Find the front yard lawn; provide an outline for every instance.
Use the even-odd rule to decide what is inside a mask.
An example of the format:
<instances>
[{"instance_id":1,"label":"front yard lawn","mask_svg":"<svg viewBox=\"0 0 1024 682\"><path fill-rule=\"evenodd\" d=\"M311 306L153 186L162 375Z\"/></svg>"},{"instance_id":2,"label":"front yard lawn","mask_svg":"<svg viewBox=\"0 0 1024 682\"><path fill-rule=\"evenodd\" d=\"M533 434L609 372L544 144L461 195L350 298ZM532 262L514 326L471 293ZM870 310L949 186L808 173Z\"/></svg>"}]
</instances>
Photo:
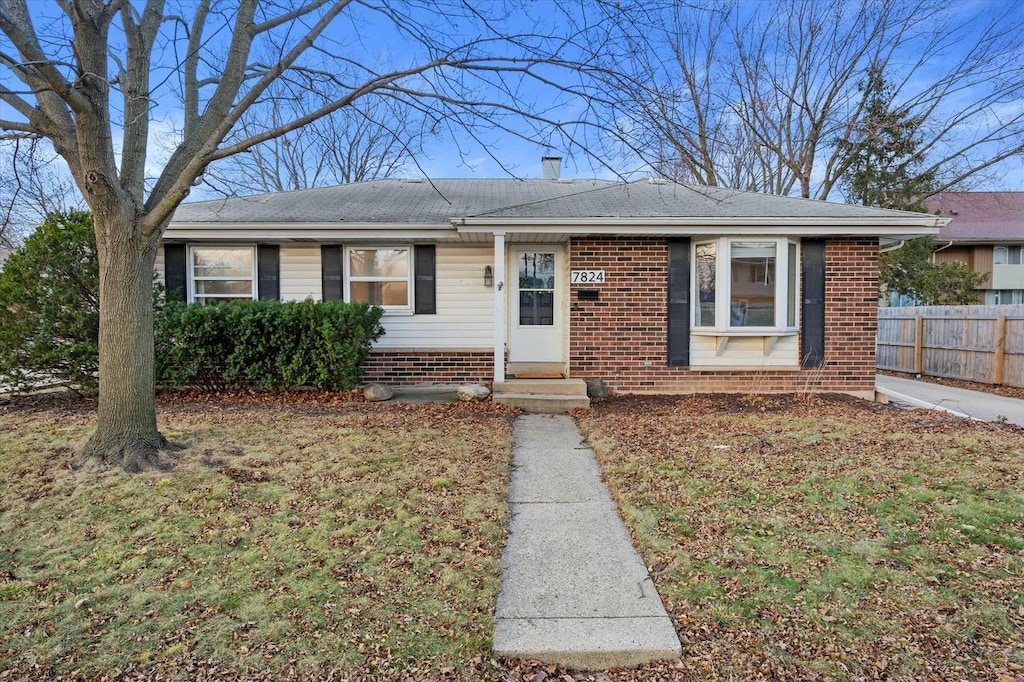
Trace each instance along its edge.
<instances>
[{"instance_id":1,"label":"front yard lawn","mask_svg":"<svg viewBox=\"0 0 1024 682\"><path fill-rule=\"evenodd\" d=\"M935 413L902 411L849 398L717 397L611 399L576 417L595 451L684 644L682 664L651 667L649 676L675 675L679 679L963 679L1024 680L1024 433L1015 427L966 421Z\"/></svg>"},{"instance_id":2,"label":"front yard lawn","mask_svg":"<svg viewBox=\"0 0 1024 682\"><path fill-rule=\"evenodd\" d=\"M572 680L857 679L1024 679L1024 433L1013 426L983 424L838 398L755 397L613 398L575 416L592 445L684 643L683 660L635 670L583 675L540 665L491 659L489 650L506 525L512 412L486 405L373 405L302 394L284 397L173 395L162 398L158 412L164 434L190 447L165 456L170 468L136 475L69 467L93 425L94 406L72 397L15 399L0 412L0 678L505 680Z\"/></svg>"},{"instance_id":3,"label":"front yard lawn","mask_svg":"<svg viewBox=\"0 0 1024 682\"><path fill-rule=\"evenodd\" d=\"M73 397L13 400L0 413L0 677L42 679L54 677L195 679L200 678L433 678L476 679L496 675L489 654L507 515L506 497L512 413L489 405L386 406L357 403L324 404L314 399L166 398L159 407L160 426L166 436L190 447L166 456L169 470L128 476L120 471L73 470L69 467L94 424L94 407Z\"/></svg>"}]
</instances>

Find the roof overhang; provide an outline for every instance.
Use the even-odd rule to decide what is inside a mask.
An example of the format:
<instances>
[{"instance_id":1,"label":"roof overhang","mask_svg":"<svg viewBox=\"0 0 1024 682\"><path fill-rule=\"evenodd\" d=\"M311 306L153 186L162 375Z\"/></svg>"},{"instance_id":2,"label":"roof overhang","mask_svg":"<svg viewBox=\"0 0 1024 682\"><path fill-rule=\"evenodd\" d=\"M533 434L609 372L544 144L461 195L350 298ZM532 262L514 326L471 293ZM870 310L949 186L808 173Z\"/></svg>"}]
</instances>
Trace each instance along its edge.
<instances>
[{"instance_id":1,"label":"roof overhang","mask_svg":"<svg viewBox=\"0 0 1024 682\"><path fill-rule=\"evenodd\" d=\"M390 241L429 240L443 241L448 240L457 241L461 238L453 225L375 224L326 223L177 223L171 222L163 236L164 240L210 241L239 240L282 242L295 241L383 240Z\"/></svg>"},{"instance_id":2,"label":"roof overhang","mask_svg":"<svg viewBox=\"0 0 1024 682\"><path fill-rule=\"evenodd\" d=\"M460 233L495 233L515 234L519 232L576 234L583 235L689 236L733 234L738 235L823 236L874 236L890 239L903 239L937 235L939 230L950 219L923 214L908 216L831 219L796 217L754 217L750 218L720 217L687 218L671 217L625 218L600 217L554 220L541 218L458 218L451 221Z\"/></svg>"},{"instance_id":3,"label":"roof overhang","mask_svg":"<svg viewBox=\"0 0 1024 682\"><path fill-rule=\"evenodd\" d=\"M686 217L605 217L560 219L542 218L452 218L448 225L395 223L241 223L209 222L171 223L163 236L163 240L212 241L236 240L286 242L361 240L407 241L412 240L446 241L477 240L490 234L529 235L547 239L576 235L629 236L775 235L780 236L863 236L894 240L937 235L939 228L948 223L950 219L924 214L907 216L842 218L772 217Z\"/></svg>"}]
</instances>

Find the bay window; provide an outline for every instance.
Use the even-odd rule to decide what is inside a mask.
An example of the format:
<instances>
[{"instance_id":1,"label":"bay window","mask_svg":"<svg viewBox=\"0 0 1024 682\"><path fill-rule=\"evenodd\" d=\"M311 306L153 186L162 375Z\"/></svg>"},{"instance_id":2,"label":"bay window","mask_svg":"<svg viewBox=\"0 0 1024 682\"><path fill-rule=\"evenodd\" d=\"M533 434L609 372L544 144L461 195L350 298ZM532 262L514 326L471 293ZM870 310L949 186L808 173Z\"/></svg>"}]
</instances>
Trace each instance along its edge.
<instances>
[{"instance_id":1,"label":"bay window","mask_svg":"<svg viewBox=\"0 0 1024 682\"><path fill-rule=\"evenodd\" d=\"M722 238L695 243L693 256L694 286L694 327L708 330L746 332L796 329L796 319L798 260L797 244L786 239L764 238Z\"/></svg>"}]
</instances>

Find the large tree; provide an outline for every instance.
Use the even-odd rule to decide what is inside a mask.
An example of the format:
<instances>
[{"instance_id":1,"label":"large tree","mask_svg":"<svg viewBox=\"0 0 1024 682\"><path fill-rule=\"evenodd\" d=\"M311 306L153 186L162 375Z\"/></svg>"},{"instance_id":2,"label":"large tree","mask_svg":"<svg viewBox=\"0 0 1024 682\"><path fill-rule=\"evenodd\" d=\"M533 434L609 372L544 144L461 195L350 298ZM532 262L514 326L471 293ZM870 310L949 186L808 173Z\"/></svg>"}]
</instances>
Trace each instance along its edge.
<instances>
[{"instance_id":1,"label":"large tree","mask_svg":"<svg viewBox=\"0 0 1024 682\"><path fill-rule=\"evenodd\" d=\"M860 88L863 94L864 114L846 137L838 141L839 184L849 202L874 207L925 212L924 199L935 192L937 169L925 167L920 122L908 106L894 105L891 86L880 68L872 66ZM979 297L979 289L986 276L972 271L961 263L932 263L933 237L926 237L907 241L883 250L880 259L880 293L884 299L894 294L910 298L923 305L962 304L975 303Z\"/></svg>"},{"instance_id":2,"label":"large tree","mask_svg":"<svg viewBox=\"0 0 1024 682\"><path fill-rule=\"evenodd\" d=\"M580 110L597 58L589 49L607 51L609 40L587 23L605 7L458 1L324 0L199 0L180 4L162 0L58 0L53 3L0 0L0 134L47 139L67 164L94 217L100 276L99 408L97 428L86 447L86 456L133 470L145 465L167 443L157 428L154 400L152 274L159 240L177 208L208 165L280 137L371 96L403 103L435 125L454 127L476 137L496 128L570 150L583 144ZM313 100L286 120L236 136L246 112L271 98L278 83L306 90L340 93L328 102ZM148 170L155 122L180 117L180 132L173 150L157 169ZM386 53L397 65L380 67Z\"/></svg>"},{"instance_id":3,"label":"large tree","mask_svg":"<svg viewBox=\"0 0 1024 682\"><path fill-rule=\"evenodd\" d=\"M848 202L867 206L924 212L924 199L935 193L936 173L935 168L925 168L923 141L920 132L921 121L908 107L893 105L892 88L879 67L871 66L861 87L864 113L846 136L837 141L837 166L840 170L839 181Z\"/></svg>"},{"instance_id":4,"label":"large tree","mask_svg":"<svg viewBox=\"0 0 1024 682\"><path fill-rule=\"evenodd\" d=\"M629 78L617 78L616 87L623 93L615 114L623 139L658 171L684 181L822 199L833 197L843 172L843 150L835 142L847 138L867 113L867 92L859 87L873 67L882 70L889 80L886 106L905 108L914 124L913 136L921 140L922 172L934 173L937 192L982 178L1024 151L1024 71L1024 6L1015 2L956 4L934 0L785 0L751 4L738 0L712 0L706 3L649 3L643 31L629 33L635 58Z\"/></svg>"}]
</instances>

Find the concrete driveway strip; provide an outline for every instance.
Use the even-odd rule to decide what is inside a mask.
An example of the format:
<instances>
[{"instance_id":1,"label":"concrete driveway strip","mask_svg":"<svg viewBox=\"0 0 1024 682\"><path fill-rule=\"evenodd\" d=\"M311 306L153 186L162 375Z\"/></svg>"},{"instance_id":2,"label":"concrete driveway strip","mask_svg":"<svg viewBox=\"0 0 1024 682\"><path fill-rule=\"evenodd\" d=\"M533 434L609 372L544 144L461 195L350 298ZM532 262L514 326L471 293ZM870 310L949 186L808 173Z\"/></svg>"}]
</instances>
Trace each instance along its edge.
<instances>
[{"instance_id":1,"label":"concrete driveway strip","mask_svg":"<svg viewBox=\"0 0 1024 682\"><path fill-rule=\"evenodd\" d=\"M888 396L890 402L903 403L917 408L943 410L959 416L985 421L1004 421L1024 427L1024 400L1001 396L994 394L947 386L936 383L886 375L877 375L876 380L876 390Z\"/></svg>"},{"instance_id":2,"label":"concrete driveway strip","mask_svg":"<svg viewBox=\"0 0 1024 682\"><path fill-rule=\"evenodd\" d=\"M502 582L496 610L496 627L493 646L496 655L542 661L582 670L601 670L613 667L630 667L652 661L678 658L682 654L679 639L604 482L592 450L584 446L573 419L563 415L522 415L514 426L513 472L509 490L512 510L509 539L502 558Z\"/></svg>"}]
</instances>

